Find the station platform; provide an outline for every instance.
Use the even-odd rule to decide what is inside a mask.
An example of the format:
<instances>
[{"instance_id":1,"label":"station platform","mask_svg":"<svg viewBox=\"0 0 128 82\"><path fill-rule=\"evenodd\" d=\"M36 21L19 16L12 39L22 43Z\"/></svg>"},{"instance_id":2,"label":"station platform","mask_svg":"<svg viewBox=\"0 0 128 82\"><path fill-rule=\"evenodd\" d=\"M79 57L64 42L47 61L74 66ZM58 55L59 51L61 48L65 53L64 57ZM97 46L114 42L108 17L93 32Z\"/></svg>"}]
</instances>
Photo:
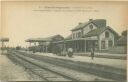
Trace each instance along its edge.
<instances>
[{"instance_id":1,"label":"station platform","mask_svg":"<svg viewBox=\"0 0 128 82\"><path fill-rule=\"evenodd\" d=\"M82 69L86 73L88 73L94 75L98 76L97 75L101 77L104 76L105 79L107 76L112 79L116 79L117 81L117 79L122 80L126 79L127 60L116 59L102 58L94 58L92 61L91 57L83 56L73 55L73 57L63 56L59 56L55 54L49 53L42 53L38 52L34 53L27 51L23 51L17 50L19 51L15 51L21 55L22 57L22 55L28 58L31 58L34 62L36 59L37 63L41 63L45 62L47 63L51 63L51 65L55 65L66 68L66 67L71 69L76 70L76 69L82 72L83 73ZM125 81L121 81L119 82L123 82ZM56 66L52 66L55 67L56 69Z\"/></svg>"},{"instance_id":2,"label":"station platform","mask_svg":"<svg viewBox=\"0 0 128 82\"><path fill-rule=\"evenodd\" d=\"M119 59L126 60L127 58L127 54L119 54L105 53L101 53L95 52L95 57L100 58L104 58L115 59ZM90 52L85 52L87 53L74 53L74 55L83 56L91 57L90 56Z\"/></svg>"},{"instance_id":3,"label":"station platform","mask_svg":"<svg viewBox=\"0 0 128 82\"><path fill-rule=\"evenodd\" d=\"M73 55L73 57L71 58L67 56L59 56L55 54L49 53L40 53L38 52L33 54L37 55L48 56L49 57L58 58L68 60L75 61L84 62L96 64L107 66L121 69L126 70L127 66L127 60L115 59L104 58L100 58L94 57L93 61L91 58L92 57L82 56ZM29 51L28 53L30 53Z\"/></svg>"}]
</instances>

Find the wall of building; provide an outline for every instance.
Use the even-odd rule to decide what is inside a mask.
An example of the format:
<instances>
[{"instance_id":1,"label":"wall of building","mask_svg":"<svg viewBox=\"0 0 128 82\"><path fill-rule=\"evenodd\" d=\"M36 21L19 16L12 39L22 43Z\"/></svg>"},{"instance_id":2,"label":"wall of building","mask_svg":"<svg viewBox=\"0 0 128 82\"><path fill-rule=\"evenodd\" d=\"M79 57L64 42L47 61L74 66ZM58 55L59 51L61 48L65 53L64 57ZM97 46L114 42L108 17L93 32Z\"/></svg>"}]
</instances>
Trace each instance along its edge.
<instances>
[{"instance_id":1,"label":"wall of building","mask_svg":"<svg viewBox=\"0 0 128 82\"><path fill-rule=\"evenodd\" d=\"M79 33L81 33L82 36L82 30L80 28L79 30L73 31L72 34L72 39L79 38L80 38L78 34Z\"/></svg>"},{"instance_id":2,"label":"wall of building","mask_svg":"<svg viewBox=\"0 0 128 82\"><path fill-rule=\"evenodd\" d=\"M97 28L93 23L88 24L86 27L82 28L84 29L75 30L77 31L72 31L72 39L79 38L80 38L80 37L78 33L80 33L82 37L82 35L84 35L90 31ZM90 27L88 26L93 25L93 28L91 30Z\"/></svg>"},{"instance_id":3,"label":"wall of building","mask_svg":"<svg viewBox=\"0 0 128 82\"><path fill-rule=\"evenodd\" d=\"M90 23L90 24L83 28L83 35L84 35L90 31L97 28L93 23ZM88 26L93 25L93 29L89 29L91 28Z\"/></svg>"},{"instance_id":4,"label":"wall of building","mask_svg":"<svg viewBox=\"0 0 128 82\"><path fill-rule=\"evenodd\" d=\"M105 50L109 48L108 43L109 40L112 40L113 45L111 46L114 46L114 34L109 30L105 30L104 32L99 35L99 50ZM101 48L102 42L103 41L105 41L105 44L106 48L104 49ZM106 38L105 36L105 32L108 32L109 34L109 38Z\"/></svg>"}]
</instances>

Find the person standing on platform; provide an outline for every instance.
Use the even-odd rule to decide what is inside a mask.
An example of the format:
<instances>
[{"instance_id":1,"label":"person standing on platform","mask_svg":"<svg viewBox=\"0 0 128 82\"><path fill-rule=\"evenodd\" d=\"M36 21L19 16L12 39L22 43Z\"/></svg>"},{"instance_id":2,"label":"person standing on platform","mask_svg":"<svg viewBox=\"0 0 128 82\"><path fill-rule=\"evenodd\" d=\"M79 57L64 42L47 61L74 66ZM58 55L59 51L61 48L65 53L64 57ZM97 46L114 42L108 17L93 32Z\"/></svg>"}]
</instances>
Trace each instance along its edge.
<instances>
[{"instance_id":1,"label":"person standing on platform","mask_svg":"<svg viewBox=\"0 0 128 82\"><path fill-rule=\"evenodd\" d=\"M94 48L92 46L91 51L91 58L93 61L94 57Z\"/></svg>"},{"instance_id":2,"label":"person standing on platform","mask_svg":"<svg viewBox=\"0 0 128 82\"><path fill-rule=\"evenodd\" d=\"M73 49L72 48L68 48L68 56L71 57L72 57L73 53Z\"/></svg>"}]
</instances>

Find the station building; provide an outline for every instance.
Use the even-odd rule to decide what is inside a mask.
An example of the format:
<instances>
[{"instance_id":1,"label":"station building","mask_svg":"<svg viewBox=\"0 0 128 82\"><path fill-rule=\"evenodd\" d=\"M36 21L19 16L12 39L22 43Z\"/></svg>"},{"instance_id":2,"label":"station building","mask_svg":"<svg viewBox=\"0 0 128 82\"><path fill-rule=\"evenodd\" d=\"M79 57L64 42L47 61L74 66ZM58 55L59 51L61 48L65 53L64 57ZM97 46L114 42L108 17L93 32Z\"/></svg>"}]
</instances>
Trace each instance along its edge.
<instances>
[{"instance_id":1,"label":"station building","mask_svg":"<svg viewBox=\"0 0 128 82\"><path fill-rule=\"evenodd\" d=\"M75 27L72 29L71 28L71 33L68 37L64 38L63 36L59 35L55 35L50 37L44 38L35 38L26 40L26 42L29 42L32 49L31 43L33 43L35 48L36 49L38 50L36 51L45 52L50 52L63 51L67 51L68 48L73 48L73 51L77 53L86 52L90 52L90 51L92 47L95 48L95 51L105 51L115 46L115 44L119 36L117 32L115 32L109 25L108 27L105 19L98 19L92 20L94 19L88 19L90 20L84 23L80 23ZM37 44L39 45L36 45Z\"/></svg>"},{"instance_id":2,"label":"station building","mask_svg":"<svg viewBox=\"0 0 128 82\"><path fill-rule=\"evenodd\" d=\"M94 20L92 19L88 19L90 20L84 23L79 23L76 27L71 30L72 33L67 38L66 37L64 41L59 41L55 43L58 45L63 44L65 45L61 46L67 49L70 47L71 48L73 48L74 52L78 52L76 53L83 52L89 52L92 47L96 48L95 49L95 51L103 51L107 50L115 45L116 40L118 39L118 35L117 32L114 31L111 27L106 25L106 20L104 19L98 19Z\"/></svg>"}]
</instances>

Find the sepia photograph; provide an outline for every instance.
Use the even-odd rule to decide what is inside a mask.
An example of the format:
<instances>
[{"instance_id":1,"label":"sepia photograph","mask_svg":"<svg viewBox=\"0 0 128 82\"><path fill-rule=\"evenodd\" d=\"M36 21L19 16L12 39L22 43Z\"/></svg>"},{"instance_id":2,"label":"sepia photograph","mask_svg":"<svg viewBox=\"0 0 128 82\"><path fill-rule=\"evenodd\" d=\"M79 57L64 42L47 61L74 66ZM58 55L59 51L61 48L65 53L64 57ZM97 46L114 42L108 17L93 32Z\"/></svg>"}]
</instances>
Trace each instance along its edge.
<instances>
[{"instance_id":1,"label":"sepia photograph","mask_svg":"<svg viewBox=\"0 0 128 82\"><path fill-rule=\"evenodd\" d=\"M73 81L98 82L127 82L127 39L128 17L128 1L92 1L74 0L56 1L38 0L40 1L32 0L22 0L18 1L14 0L2 0L0 3L0 26L0 82L11 81L46 81L44 82L51 81Z\"/></svg>"}]
</instances>

